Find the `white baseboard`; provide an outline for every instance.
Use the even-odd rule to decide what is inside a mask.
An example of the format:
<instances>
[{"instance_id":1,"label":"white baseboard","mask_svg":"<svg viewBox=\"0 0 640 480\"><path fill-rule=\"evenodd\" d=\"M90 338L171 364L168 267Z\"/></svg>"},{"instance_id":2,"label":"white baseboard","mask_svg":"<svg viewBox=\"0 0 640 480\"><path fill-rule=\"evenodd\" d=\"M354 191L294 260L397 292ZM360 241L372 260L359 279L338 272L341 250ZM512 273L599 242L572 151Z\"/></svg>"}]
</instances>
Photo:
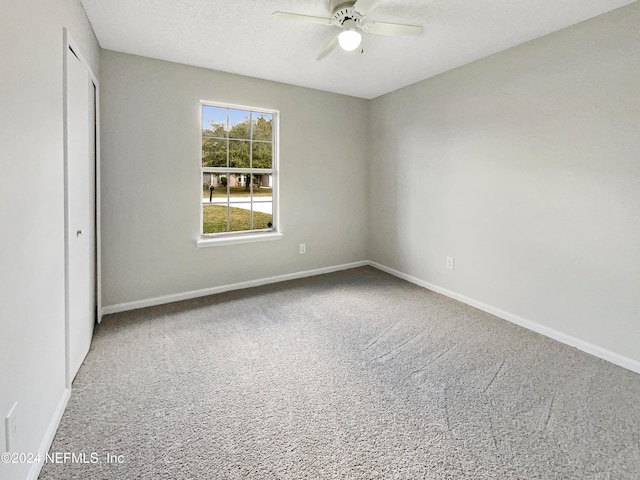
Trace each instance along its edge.
<instances>
[{"instance_id":1,"label":"white baseboard","mask_svg":"<svg viewBox=\"0 0 640 480\"><path fill-rule=\"evenodd\" d=\"M63 414L66 408L70 395L70 389L65 388L42 441L38 452L40 460L39 462L33 464L26 479L29 480L37 480L43 466L44 466L46 458L61 420Z\"/></svg>"},{"instance_id":2,"label":"white baseboard","mask_svg":"<svg viewBox=\"0 0 640 480\"><path fill-rule=\"evenodd\" d=\"M175 302L185 300L236 290L248 288L291 280L355 268L365 266L371 263L367 261L360 261L351 263L332 266L269 277L226 285L158 297L142 300L111 305L102 307L101 312L104 315Z\"/></svg>"},{"instance_id":3,"label":"white baseboard","mask_svg":"<svg viewBox=\"0 0 640 480\"><path fill-rule=\"evenodd\" d=\"M640 373L640 362L579 339L556 330L476 300L457 293L383 265L376 262L370 261L368 265L432 291L454 299L505 320L523 327L600 358L637 373Z\"/></svg>"}]
</instances>

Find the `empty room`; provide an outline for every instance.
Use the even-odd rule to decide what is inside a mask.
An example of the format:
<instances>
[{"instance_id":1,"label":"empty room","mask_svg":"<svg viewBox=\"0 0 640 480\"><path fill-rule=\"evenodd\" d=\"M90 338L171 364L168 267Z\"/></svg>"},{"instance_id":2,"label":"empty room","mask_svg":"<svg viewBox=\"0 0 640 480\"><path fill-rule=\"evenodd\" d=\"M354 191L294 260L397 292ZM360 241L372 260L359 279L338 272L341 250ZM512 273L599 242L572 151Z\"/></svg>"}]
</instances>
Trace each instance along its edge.
<instances>
[{"instance_id":1,"label":"empty room","mask_svg":"<svg viewBox=\"0 0 640 480\"><path fill-rule=\"evenodd\" d=\"M269 479L543 479L638 480L640 471L640 2L625 0L271 0L260 2L245 0L2 0L0 8L2 208L0 335L0 480Z\"/></svg>"}]
</instances>

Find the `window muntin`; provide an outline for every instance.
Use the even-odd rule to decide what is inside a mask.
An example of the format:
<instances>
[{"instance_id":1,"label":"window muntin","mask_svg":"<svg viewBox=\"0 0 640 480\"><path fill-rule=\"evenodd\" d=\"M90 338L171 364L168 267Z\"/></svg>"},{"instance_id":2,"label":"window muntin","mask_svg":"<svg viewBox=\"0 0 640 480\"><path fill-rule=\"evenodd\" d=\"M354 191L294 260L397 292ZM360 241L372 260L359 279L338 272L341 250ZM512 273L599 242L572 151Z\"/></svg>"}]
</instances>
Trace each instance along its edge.
<instances>
[{"instance_id":1,"label":"window muntin","mask_svg":"<svg viewBox=\"0 0 640 480\"><path fill-rule=\"evenodd\" d=\"M202 157L201 161L202 213L201 232L203 236L272 231L277 231L274 206L277 199L275 160L275 148L277 112L257 109L234 107L217 104L202 102Z\"/></svg>"}]
</instances>

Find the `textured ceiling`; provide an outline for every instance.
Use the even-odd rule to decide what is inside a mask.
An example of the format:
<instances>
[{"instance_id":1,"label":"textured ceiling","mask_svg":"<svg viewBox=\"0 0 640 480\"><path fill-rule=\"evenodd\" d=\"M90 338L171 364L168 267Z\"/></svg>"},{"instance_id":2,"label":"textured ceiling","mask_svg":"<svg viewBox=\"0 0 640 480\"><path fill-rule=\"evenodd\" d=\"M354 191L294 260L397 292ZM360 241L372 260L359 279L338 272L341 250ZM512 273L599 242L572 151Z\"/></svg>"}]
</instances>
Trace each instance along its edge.
<instances>
[{"instance_id":1,"label":"textured ceiling","mask_svg":"<svg viewBox=\"0 0 640 480\"><path fill-rule=\"evenodd\" d=\"M365 53L347 53L337 49L320 62L315 58L336 33L336 27L276 20L270 14L281 11L329 17L329 0L81 0L102 47L106 49L366 98L372 98L631 3L635 0L382 0L366 19L372 20L423 25L424 33L417 37L385 37L365 34L362 45Z\"/></svg>"}]
</instances>

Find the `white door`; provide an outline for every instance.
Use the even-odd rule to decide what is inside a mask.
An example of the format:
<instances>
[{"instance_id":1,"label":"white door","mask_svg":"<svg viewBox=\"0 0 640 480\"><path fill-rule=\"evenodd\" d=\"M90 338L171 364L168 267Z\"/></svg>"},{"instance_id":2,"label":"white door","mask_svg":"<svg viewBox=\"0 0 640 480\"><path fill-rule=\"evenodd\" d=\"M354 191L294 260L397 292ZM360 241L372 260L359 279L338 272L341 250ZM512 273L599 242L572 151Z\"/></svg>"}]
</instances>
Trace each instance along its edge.
<instances>
[{"instance_id":1,"label":"white door","mask_svg":"<svg viewBox=\"0 0 640 480\"><path fill-rule=\"evenodd\" d=\"M67 225L68 304L67 344L68 385L72 382L85 357L89 350L96 316L95 223L95 87L84 64L80 62L71 49L67 49L67 58Z\"/></svg>"}]
</instances>

